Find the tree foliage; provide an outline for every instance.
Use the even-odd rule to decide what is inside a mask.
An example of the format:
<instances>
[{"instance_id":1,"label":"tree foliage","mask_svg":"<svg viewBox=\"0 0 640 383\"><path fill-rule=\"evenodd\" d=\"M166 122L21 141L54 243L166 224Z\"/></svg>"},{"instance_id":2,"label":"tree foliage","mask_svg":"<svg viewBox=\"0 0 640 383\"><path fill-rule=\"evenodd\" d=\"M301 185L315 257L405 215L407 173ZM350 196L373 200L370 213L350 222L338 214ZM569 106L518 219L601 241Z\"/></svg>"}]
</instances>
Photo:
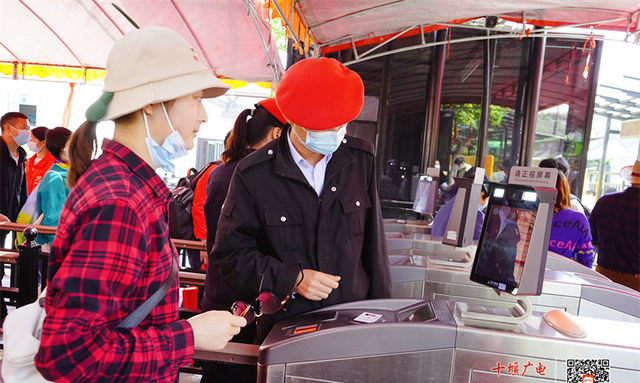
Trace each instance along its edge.
<instances>
[{"instance_id":1,"label":"tree foliage","mask_svg":"<svg viewBox=\"0 0 640 383\"><path fill-rule=\"evenodd\" d=\"M454 126L462 127L466 127L477 130L481 116L481 105L468 103L464 104L443 104L441 108L443 110L450 110L454 112ZM496 105L490 105L489 120L490 127L497 127L501 125L503 117L508 113L509 108Z\"/></svg>"},{"instance_id":2,"label":"tree foliage","mask_svg":"<svg viewBox=\"0 0 640 383\"><path fill-rule=\"evenodd\" d=\"M276 43L278 50L285 52L287 51L287 42L286 31L281 22L281 18L273 18L269 21L271 21L271 25L273 34L276 40Z\"/></svg>"}]
</instances>

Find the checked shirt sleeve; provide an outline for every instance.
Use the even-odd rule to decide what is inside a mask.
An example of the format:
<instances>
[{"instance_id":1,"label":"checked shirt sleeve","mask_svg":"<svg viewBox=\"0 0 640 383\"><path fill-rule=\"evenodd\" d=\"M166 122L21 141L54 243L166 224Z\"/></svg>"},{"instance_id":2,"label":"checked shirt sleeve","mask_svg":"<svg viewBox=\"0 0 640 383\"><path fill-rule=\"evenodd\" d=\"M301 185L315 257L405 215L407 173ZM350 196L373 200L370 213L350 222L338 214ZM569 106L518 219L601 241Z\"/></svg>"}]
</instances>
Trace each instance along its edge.
<instances>
[{"instance_id":1,"label":"checked shirt sleeve","mask_svg":"<svg viewBox=\"0 0 640 383\"><path fill-rule=\"evenodd\" d=\"M65 208L66 222L61 223L61 228L52 248L50 268L55 274L48 287L45 308L47 312L39 351L35 360L37 368L46 379L58 382L136 382L165 381L176 376L178 367L187 364L193 354L193 333L187 321L177 321L177 300L175 284L164 299L137 328L116 330L117 324L158 288L171 268L171 260L159 261L162 253L150 251L148 247L160 238L150 238L149 226L155 223L140 219L136 210L122 199L114 199L95 207L73 212Z\"/></svg>"}]
</instances>

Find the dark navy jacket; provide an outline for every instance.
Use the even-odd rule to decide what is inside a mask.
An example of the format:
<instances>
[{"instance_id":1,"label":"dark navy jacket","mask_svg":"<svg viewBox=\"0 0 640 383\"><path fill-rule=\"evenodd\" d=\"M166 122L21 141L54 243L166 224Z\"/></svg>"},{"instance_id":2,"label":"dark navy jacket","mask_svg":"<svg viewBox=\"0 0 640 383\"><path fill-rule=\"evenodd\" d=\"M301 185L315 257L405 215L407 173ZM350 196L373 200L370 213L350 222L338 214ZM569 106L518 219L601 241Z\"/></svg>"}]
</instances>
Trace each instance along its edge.
<instances>
[{"instance_id":1,"label":"dark navy jacket","mask_svg":"<svg viewBox=\"0 0 640 383\"><path fill-rule=\"evenodd\" d=\"M265 276L262 290L273 293L282 300L294 286L299 270L298 262L302 262L303 268L340 276L339 288L335 290L324 301L310 301L298 295L287 303L284 310L261 317L266 329L285 317L344 302L391 297L391 281L381 212L377 192L375 162L372 145L362 139L347 136L333 155L327 166L323 193L318 196L291 157L285 134L280 139L274 140L241 161L237 167L222 210L211 259L226 280L246 294L256 295L262 272Z\"/></svg>"}]
</instances>

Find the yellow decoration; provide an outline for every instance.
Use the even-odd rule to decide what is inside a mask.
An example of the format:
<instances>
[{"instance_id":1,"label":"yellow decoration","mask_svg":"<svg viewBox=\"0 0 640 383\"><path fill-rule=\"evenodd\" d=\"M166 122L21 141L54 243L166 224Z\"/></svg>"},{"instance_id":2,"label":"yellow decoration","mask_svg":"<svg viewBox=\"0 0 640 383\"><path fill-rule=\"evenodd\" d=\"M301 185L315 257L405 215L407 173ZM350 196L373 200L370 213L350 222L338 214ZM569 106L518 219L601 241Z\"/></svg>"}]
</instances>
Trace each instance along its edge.
<instances>
[{"instance_id":1,"label":"yellow decoration","mask_svg":"<svg viewBox=\"0 0 640 383\"><path fill-rule=\"evenodd\" d=\"M58 79L65 79L75 81L85 81L85 69L81 68L61 67L39 65L21 64L17 64L17 73L18 77L32 77L45 78L52 77ZM102 69L86 69L86 81L91 82L97 80L103 80L106 72ZM0 63L0 73L7 76L13 76L14 63Z\"/></svg>"},{"instance_id":2,"label":"yellow decoration","mask_svg":"<svg viewBox=\"0 0 640 383\"><path fill-rule=\"evenodd\" d=\"M221 78L220 80L228 85L230 85L232 90L233 89L244 87L250 84L250 83L244 81L238 80L234 80L225 78ZM267 82L255 82L254 84L258 85L260 87L267 89L271 89L271 83Z\"/></svg>"}]
</instances>

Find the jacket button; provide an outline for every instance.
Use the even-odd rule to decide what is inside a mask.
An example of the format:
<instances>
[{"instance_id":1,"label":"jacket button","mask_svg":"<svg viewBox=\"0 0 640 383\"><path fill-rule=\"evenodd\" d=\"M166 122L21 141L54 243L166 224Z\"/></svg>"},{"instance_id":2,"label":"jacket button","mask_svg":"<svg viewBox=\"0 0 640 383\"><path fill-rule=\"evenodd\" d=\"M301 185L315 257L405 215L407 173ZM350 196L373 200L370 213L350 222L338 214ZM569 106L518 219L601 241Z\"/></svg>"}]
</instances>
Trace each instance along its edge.
<instances>
[{"instance_id":1,"label":"jacket button","mask_svg":"<svg viewBox=\"0 0 640 383\"><path fill-rule=\"evenodd\" d=\"M343 139L342 142L346 144L347 143L347 139Z\"/></svg>"},{"instance_id":2,"label":"jacket button","mask_svg":"<svg viewBox=\"0 0 640 383\"><path fill-rule=\"evenodd\" d=\"M355 203L357 207L358 205L358 208L361 204L360 201L356 201Z\"/></svg>"},{"instance_id":3,"label":"jacket button","mask_svg":"<svg viewBox=\"0 0 640 383\"><path fill-rule=\"evenodd\" d=\"M269 149L267 153L269 154L267 155L273 155L273 150Z\"/></svg>"},{"instance_id":4,"label":"jacket button","mask_svg":"<svg viewBox=\"0 0 640 383\"><path fill-rule=\"evenodd\" d=\"M334 192L336 192L337 189L334 185L332 188L331 186L331 191Z\"/></svg>"},{"instance_id":5,"label":"jacket button","mask_svg":"<svg viewBox=\"0 0 640 383\"><path fill-rule=\"evenodd\" d=\"M285 216L281 216L281 219L280 217L281 222L286 222L287 218Z\"/></svg>"}]
</instances>

